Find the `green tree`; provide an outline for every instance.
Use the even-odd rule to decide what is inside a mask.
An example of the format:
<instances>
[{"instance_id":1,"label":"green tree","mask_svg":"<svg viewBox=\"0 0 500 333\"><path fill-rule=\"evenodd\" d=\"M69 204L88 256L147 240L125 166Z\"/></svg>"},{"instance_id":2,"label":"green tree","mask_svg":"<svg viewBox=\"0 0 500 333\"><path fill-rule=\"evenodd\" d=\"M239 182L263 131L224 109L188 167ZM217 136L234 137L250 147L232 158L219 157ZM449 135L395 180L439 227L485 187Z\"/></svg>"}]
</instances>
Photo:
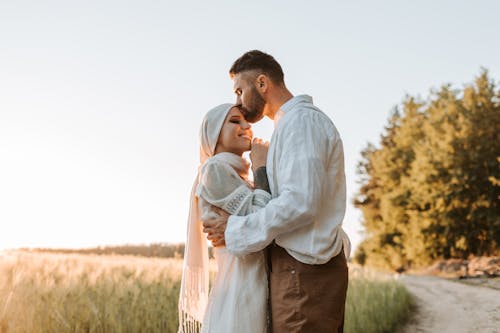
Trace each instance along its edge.
<instances>
[{"instance_id":1,"label":"green tree","mask_svg":"<svg viewBox=\"0 0 500 333\"><path fill-rule=\"evenodd\" d=\"M360 188L353 203L362 210L366 238L361 244L355 258L362 258L367 265L396 269L425 265L439 258L463 257L496 253L500 240L499 180L500 132L500 94L484 69L479 77L462 91L451 89L450 85L445 85L438 91L433 91L427 101L423 102L409 96L403 101L401 114L397 109L392 113L378 148L370 144L362 153L362 159L358 166Z\"/></svg>"}]
</instances>

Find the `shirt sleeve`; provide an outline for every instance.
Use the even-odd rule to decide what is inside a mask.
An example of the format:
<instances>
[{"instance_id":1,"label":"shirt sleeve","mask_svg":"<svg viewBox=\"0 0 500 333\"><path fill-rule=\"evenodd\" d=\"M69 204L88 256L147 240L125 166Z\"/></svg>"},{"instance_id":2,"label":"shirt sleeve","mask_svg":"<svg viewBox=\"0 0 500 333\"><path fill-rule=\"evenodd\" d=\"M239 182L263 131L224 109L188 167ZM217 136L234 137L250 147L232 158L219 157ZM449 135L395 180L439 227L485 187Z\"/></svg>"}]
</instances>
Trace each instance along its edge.
<instances>
[{"instance_id":1,"label":"shirt sleeve","mask_svg":"<svg viewBox=\"0 0 500 333\"><path fill-rule=\"evenodd\" d=\"M286 123L280 130L280 138L276 145L277 157L275 177L279 188L279 195L273 199L262 209L252 214L245 216L233 216L229 218L225 234L226 248L235 255L243 255L263 249L278 235L290 232L314 222L319 207L324 189L323 181L328 167L328 153L335 137L331 137L332 133L325 129L324 119L317 116L305 115Z\"/></svg>"},{"instance_id":2,"label":"shirt sleeve","mask_svg":"<svg viewBox=\"0 0 500 333\"><path fill-rule=\"evenodd\" d=\"M244 180L240 178L236 171L231 167L222 163L211 162L204 165L200 172L199 184L197 190L197 195L201 197L209 203L224 210L233 215L249 214L254 212L265 205L271 198L270 194L262 190L252 190L248 184Z\"/></svg>"}]
</instances>

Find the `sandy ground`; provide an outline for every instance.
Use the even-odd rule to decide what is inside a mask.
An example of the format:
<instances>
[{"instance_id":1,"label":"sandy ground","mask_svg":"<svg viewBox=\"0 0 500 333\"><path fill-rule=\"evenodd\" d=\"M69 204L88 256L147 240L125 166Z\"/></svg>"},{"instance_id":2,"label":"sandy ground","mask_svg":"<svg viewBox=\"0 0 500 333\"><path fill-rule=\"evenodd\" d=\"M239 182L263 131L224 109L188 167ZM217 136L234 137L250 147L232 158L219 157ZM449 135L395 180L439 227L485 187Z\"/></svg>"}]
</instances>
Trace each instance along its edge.
<instances>
[{"instance_id":1,"label":"sandy ground","mask_svg":"<svg viewBox=\"0 0 500 333\"><path fill-rule=\"evenodd\" d=\"M500 333L500 290L485 287L468 285L458 282L434 277L402 275L400 280L416 298L418 309L416 314L402 332L407 333L425 332L440 333Z\"/></svg>"}]
</instances>

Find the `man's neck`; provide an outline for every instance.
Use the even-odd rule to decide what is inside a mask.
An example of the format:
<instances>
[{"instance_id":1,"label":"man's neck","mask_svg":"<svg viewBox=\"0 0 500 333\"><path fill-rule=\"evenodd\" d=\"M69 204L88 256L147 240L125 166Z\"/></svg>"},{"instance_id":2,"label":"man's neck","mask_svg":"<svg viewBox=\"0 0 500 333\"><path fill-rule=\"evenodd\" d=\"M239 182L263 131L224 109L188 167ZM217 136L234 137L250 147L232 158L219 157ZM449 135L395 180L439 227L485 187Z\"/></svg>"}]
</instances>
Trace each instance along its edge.
<instances>
[{"instance_id":1,"label":"man's neck","mask_svg":"<svg viewBox=\"0 0 500 333\"><path fill-rule=\"evenodd\" d=\"M276 114L279 110L281 106L294 97L287 88L283 88L283 89L278 90L274 95L270 97L267 104L268 104L268 111L266 115L272 120L274 120Z\"/></svg>"}]
</instances>

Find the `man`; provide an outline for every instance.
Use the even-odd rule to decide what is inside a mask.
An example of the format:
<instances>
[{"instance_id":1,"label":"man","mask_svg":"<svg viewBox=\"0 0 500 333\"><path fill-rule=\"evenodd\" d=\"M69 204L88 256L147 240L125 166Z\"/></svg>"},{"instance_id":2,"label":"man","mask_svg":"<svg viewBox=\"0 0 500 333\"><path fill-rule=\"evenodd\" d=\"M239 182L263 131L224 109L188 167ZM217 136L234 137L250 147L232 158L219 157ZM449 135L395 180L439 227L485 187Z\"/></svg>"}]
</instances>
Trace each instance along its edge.
<instances>
[{"instance_id":1,"label":"man","mask_svg":"<svg viewBox=\"0 0 500 333\"><path fill-rule=\"evenodd\" d=\"M282 68L273 57L260 51L255 50L246 53L235 61L230 70L238 103L248 121L255 122L266 116L275 121L275 128L269 147L266 169L258 167L265 164L259 151L265 150L264 143L258 140L253 143L251 156L257 184L262 183L262 171L266 170L272 198L268 205L256 213L245 216L223 216L203 221L205 229L214 246L223 246L236 255L243 255L262 250L267 247L270 261L270 304L273 332L342 332L348 277L346 259L343 252L343 232L341 226L345 211L346 199L343 148L339 133L327 115L313 105L311 97L304 95L294 97L286 87Z\"/></svg>"}]
</instances>

